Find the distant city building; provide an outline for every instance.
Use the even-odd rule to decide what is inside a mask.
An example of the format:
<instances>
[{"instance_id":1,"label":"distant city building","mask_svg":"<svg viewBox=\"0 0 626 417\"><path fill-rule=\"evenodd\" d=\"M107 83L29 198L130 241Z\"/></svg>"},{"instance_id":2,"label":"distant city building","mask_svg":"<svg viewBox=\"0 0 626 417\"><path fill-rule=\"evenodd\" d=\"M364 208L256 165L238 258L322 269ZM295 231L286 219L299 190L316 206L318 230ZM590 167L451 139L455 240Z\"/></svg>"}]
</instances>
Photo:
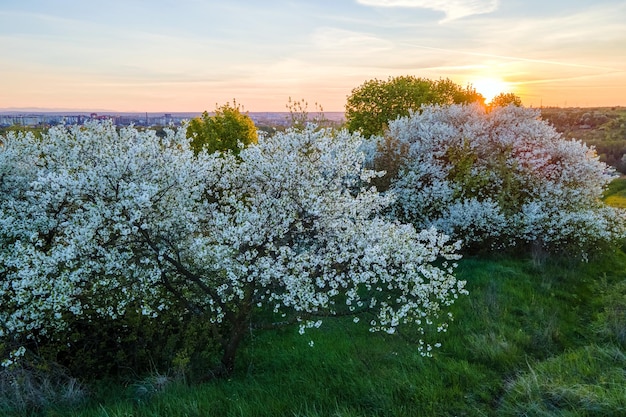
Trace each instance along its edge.
<instances>
[{"instance_id":1,"label":"distant city building","mask_svg":"<svg viewBox=\"0 0 626 417\"><path fill-rule=\"evenodd\" d=\"M70 125L81 125L90 120L111 120L116 126L127 126L132 125L149 127L158 126L179 125L184 121L200 116L200 113L115 113L106 114L69 112L67 113L59 112L23 113L14 112L0 113L0 127L6 127L15 125L32 127L41 126ZM288 126L291 122L290 113L284 112L249 112L248 114L257 125L281 126ZM328 120L335 123L340 123L344 121L344 112L328 112L323 115Z\"/></svg>"}]
</instances>

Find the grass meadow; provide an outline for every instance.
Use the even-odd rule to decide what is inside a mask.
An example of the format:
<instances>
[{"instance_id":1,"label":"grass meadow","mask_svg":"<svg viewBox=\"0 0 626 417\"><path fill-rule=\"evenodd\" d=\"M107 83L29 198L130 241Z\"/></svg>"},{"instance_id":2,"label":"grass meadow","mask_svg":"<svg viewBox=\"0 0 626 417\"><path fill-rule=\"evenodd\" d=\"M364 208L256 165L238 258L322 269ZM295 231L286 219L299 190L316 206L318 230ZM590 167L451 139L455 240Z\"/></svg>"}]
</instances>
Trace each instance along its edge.
<instances>
[{"instance_id":1,"label":"grass meadow","mask_svg":"<svg viewBox=\"0 0 626 417\"><path fill-rule=\"evenodd\" d=\"M430 358L419 356L411 329L392 335L370 333L364 320L356 324L345 318L328 318L319 329L311 329L302 337L296 327L250 332L238 358L238 366L231 378L192 385L179 373L166 369L155 369L153 373L127 381L103 381L87 386L87 400L77 407L51 406L40 412L41 416L110 417L291 416L295 417L418 416L594 416L626 415L626 255L622 249L611 253L603 253L582 264L575 259L541 260L492 256L488 258L464 258L456 274L466 281L470 295L459 299L453 308L455 318L448 331L436 336L443 345ZM626 180L619 180L607 193L607 201L626 203ZM20 415L4 408L6 415Z\"/></svg>"},{"instance_id":2,"label":"grass meadow","mask_svg":"<svg viewBox=\"0 0 626 417\"><path fill-rule=\"evenodd\" d=\"M626 177L623 177L610 183L608 188L605 193L605 202L610 205L622 208L626 208Z\"/></svg>"}]
</instances>

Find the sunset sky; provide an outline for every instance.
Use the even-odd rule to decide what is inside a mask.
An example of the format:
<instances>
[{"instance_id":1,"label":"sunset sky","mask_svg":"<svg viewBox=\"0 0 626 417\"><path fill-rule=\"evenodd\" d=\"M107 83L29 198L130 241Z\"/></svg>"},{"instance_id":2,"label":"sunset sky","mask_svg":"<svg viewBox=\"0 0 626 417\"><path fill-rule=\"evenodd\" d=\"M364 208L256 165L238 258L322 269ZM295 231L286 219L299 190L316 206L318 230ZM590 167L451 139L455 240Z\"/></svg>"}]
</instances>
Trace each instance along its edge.
<instances>
[{"instance_id":1,"label":"sunset sky","mask_svg":"<svg viewBox=\"0 0 626 417\"><path fill-rule=\"evenodd\" d=\"M326 111L343 111L349 92L367 80L407 74L431 79L448 78L461 85L471 83L488 96L488 86L500 81L499 88L519 95L526 106L603 106L626 105L626 1L604 0L270 0L258 1L230 0L111 0L98 2L66 0L0 0L0 109L19 108L168 112L210 110L235 98L248 111L284 111L289 97L320 103Z\"/></svg>"}]
</instances>

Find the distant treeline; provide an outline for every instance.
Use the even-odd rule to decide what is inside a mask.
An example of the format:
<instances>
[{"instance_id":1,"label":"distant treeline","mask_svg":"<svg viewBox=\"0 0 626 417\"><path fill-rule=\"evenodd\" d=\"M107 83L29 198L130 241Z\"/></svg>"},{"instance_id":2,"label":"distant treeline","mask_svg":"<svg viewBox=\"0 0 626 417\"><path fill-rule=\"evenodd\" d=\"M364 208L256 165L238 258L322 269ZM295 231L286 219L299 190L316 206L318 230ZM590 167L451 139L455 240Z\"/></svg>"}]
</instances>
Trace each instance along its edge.
<instances>
[{"instance_id":1,"label":"distant treeline","mask_svg":"<svg viewBox=\"0 0 626 417\"><path fill-rule=\"evenodd\" d=\"M626 107L571 108L550 108L541 108L542 118L548 121L567 138L580 140L595 147L602 161L614 167L620 172L626 174L626 164L623 160L626 150Z\"/></svg>"}]
</instances>

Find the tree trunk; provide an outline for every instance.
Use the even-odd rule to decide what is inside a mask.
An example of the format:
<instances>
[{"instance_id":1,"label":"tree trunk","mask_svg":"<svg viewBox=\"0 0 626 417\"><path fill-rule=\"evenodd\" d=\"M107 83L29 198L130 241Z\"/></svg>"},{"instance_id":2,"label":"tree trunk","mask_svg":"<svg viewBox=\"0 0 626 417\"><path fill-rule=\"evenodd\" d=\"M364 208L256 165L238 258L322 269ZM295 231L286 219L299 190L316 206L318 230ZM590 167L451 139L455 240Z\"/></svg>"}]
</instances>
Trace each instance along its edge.
<instances>
[{"instance_id":1,"label":"tree trunk","mask_svg":"<svg viewBox=\"0 0 626 417\"><path fill-rule=\"evenodd\" d=\"M230 336L226 342L223 347L223 352L220 366L223 370L224 376L228 376L233 372L235 365L235 361L237 350L244 336L245 332L245 326L241 326L237 325L232 331Z\"/></svg>"},{"instance_id":2,"label":"tree trunk","mask_svg":"<svg viewBox=\"0 0 626 417\"><path fill-rule=\"evenodd\" d=\"M230 317L229 321L231 325L227 336L222 339L222 357L218 366L208 375L207 379L226 377L233 373L235 365L236 354L240 344L244 337L248 329L250 308L245 304L237 314L227 315Z\"/></svg>"}]
</instances>

